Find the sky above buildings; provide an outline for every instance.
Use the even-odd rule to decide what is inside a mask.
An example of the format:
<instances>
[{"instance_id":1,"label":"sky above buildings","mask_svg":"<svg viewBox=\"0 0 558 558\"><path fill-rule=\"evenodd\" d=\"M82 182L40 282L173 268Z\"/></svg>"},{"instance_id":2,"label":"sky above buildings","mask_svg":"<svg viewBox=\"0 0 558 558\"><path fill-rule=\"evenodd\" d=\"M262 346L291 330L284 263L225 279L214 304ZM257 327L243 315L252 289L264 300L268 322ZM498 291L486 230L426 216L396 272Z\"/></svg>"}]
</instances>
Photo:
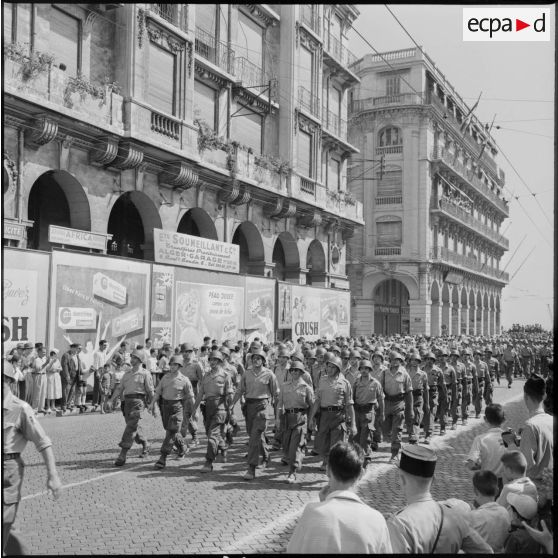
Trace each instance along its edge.
<instances>
[{"instance_id":1,"label":"sky above buildings","mask_svg":"<svg viewBox=\"0 0 558 558\"><path fill-rule=\"evenodd\" d=\"M551 8L551 40L547 42L463 42L462 37L463 5L407 5L391 4L390 8L413 38L426 52L469 106L473 105L482 90L482 95L475 113L481 122L490 124L496 114L492 135L499 149L496 161L506 174L504 197L510 201L510 218L504 222L501 229L510 242L510 250L503 256L501 268L510 273L510 282L503 291L502 325L506 328L515 323L531 324L538 323L549 329L553 323L554 237L554 115L555 51L554 6L549 4ZM380 52L408 48L416 46L383 4L371 5L359 4L361 14L353 26ZM374 51L355 33L349 33L349 48L359 57Z\"/></svg>"}]
</instances>

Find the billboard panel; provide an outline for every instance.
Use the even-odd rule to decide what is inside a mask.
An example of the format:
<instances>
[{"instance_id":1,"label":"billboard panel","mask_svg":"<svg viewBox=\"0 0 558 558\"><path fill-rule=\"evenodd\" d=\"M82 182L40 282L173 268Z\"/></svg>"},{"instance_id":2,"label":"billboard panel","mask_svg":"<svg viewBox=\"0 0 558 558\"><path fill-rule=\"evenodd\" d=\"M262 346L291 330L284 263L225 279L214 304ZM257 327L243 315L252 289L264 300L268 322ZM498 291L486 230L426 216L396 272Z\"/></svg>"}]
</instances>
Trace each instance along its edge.
<instances>
[{"instance_id":1,"label":"billboard panel","mask_svg":"<svg viewBox=\"0 0 558 558\"><path fill-rule=\"evenodd\" d=\"M262 278L246 277L245 288L245 305L244 328L246 341L251 342L256 336L264 343L274 342L274 322L275 280Z\"/></svg>"},{"instance_id":2,"label":"billboard panel","mask_svg":"<svg viewBox=\"0 0 558 558\"><path fill-rule=\"evenodd\" d=\"M320 336L321 290L316 288L294 285L292 287L292 338L296 339L302 336L308 340L317 340Z\"/></svg>"}]
</instances>

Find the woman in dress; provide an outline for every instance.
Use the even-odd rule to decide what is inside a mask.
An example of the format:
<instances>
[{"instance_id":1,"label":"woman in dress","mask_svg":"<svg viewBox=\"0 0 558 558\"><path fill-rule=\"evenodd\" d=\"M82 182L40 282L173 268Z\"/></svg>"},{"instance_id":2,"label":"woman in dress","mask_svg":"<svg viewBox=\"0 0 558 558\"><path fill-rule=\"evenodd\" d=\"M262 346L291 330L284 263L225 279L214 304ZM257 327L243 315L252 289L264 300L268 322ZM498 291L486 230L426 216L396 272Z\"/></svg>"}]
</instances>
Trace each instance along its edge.
<instances>
[{"instance_id":1,"label":"woman in dress","mask_svg":"<svg viewBox=\"0 0 558 558\"><path fill-rule=\"evenodd\" d=\"M55 403L56 405L56 400L62 398L62 390L60 373L62 369L60 361L58 357L59 350L53 348L50 352L50 360L46 368L47 381L45 409L47 413L56 412Z\"/></svg>"}]
</instances>

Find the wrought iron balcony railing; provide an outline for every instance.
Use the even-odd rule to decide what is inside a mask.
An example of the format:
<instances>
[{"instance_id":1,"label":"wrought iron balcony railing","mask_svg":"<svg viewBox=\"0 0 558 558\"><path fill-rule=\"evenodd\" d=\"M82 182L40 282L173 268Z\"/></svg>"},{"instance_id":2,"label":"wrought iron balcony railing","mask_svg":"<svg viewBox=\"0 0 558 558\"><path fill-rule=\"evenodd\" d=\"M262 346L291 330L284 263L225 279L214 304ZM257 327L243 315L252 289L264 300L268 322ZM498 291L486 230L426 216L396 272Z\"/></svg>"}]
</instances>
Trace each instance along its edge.
<instances>
[{"instance_id":1,"label":"wrought iron balcony railing","mask_svg":"<svg viewBox=\"0 0 558 558\"><path fill-rule=\"evenodd\" d=\"M308 112L314 116L319 117L320 115L319 102L319 98L315 95L302 86L299 86L298 91L298 106Z\"/></svg>"},{"instance_id":2,"label":"wrought iron balcony railing","mask_svg":"<svg viewBox=\"0 0 558 558\"><path fill-rule=\"evenodd\" d=\"M227 43L217 40L213 34L197 26L195 40L195 51L198 55L231 74L233 74L235 57L234 52Z\"/></svg>"}]
</instances>

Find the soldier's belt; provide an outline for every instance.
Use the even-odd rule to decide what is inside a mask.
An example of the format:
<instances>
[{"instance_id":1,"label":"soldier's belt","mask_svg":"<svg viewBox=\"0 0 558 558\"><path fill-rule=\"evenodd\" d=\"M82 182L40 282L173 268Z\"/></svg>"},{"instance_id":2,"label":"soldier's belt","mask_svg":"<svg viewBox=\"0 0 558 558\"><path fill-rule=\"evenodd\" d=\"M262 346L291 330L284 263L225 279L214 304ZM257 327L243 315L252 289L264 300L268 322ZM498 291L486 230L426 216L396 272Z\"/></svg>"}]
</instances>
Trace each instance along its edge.
<instances>
[{"instance_id":1,"label":"soldier's belt","mask_svg":"<svg viewBox=\"0 0 558 558\"><path fill-rule=\"evenodd\" d=\"M419 388L420 389L416 389L412 390L413 396L414 396L418 397L423 395L423 390Z\"/></svg>"},{"instance_id":2,"label":"soldier's belt","mask_svg":"<svg viewBox=\"0 0 558 558\"><path fill-rule=\"evenodd\" d=\"M396 395L391 395L385 394L385 397L386 401L392 402L396 402L403 401L405 397L405 393L401 393Z\"/></svg>"},{"instance_id":3,"label":"soldier's belt","mask_svg":"<svg viewBox=\"0 0 558 558\"><path fill-rule=\"evenodd\" d=\"M165 404L169 404L169 405L178 403L182 403L183 400L182 399L174 400L164 399L163 397L163 403Z\"/></svg>"},{"instance_id":4,"label":"soldier's belt","mask_svg":"<svg viewBox=\"0 0 558 558\"><path fill-rule=\"evenodd\" d=\"M259 403L268 399L268 397L264 397L262 398L247 398L245 399L246 403L250 404L251 403Z\"/></svg>"},{"instance_id":5,"label":"soldier's belt","mask_svg":"<svg viewBox=\"0 0 558 558\"><path fill-rule=\"evenodd\" d=\"M361 404L354 404L354 409L358 412L362 412L362 413L366 412L370 412L375 406L376 405L376 401L370 403L359 405Z\"/></svg>"},{"instance_id":6,"label":"soldier's belt","mask_svg":"<svg viewBox=\"0 0 558 558\"><path fill-rule=\"evenodd\" d=\"M340 412L344 410L344 406L328 406L326 407L320 407L321 411L330 412Z\"/></svg>"},{"instance_id":7,"label":"soldier's belt","mask_svg":"<svg viewBox=\"0 0 558 558\"><path fill-rule=\"evenodd\" d=\"M146 395L147 394L141 393L133 393L135 394L130 394L124 395L124 398L127 399L144 399Z\"/></svg>"},{"instance_id":8,"label":"soldier's belt","mask_svg":"<svg viewBox=\"0 0 558 558\"><path fill-rule=\"evenodd\" d=\"M3 453L2 455L2 459L5 460L12 460L17 459L20 457L20 453Z\"/></svg>"},{"instance_id":9,"label":"soldier's belt","mask_svg":"<svg viewBox=\"0 0 558 558\"><path fill-rule=\"evenodd\" d=\"M306 412L306 408L293 408L291 409L286 409L283 411L287 414L303 413Z\"/></svg>"}]
</instances>

